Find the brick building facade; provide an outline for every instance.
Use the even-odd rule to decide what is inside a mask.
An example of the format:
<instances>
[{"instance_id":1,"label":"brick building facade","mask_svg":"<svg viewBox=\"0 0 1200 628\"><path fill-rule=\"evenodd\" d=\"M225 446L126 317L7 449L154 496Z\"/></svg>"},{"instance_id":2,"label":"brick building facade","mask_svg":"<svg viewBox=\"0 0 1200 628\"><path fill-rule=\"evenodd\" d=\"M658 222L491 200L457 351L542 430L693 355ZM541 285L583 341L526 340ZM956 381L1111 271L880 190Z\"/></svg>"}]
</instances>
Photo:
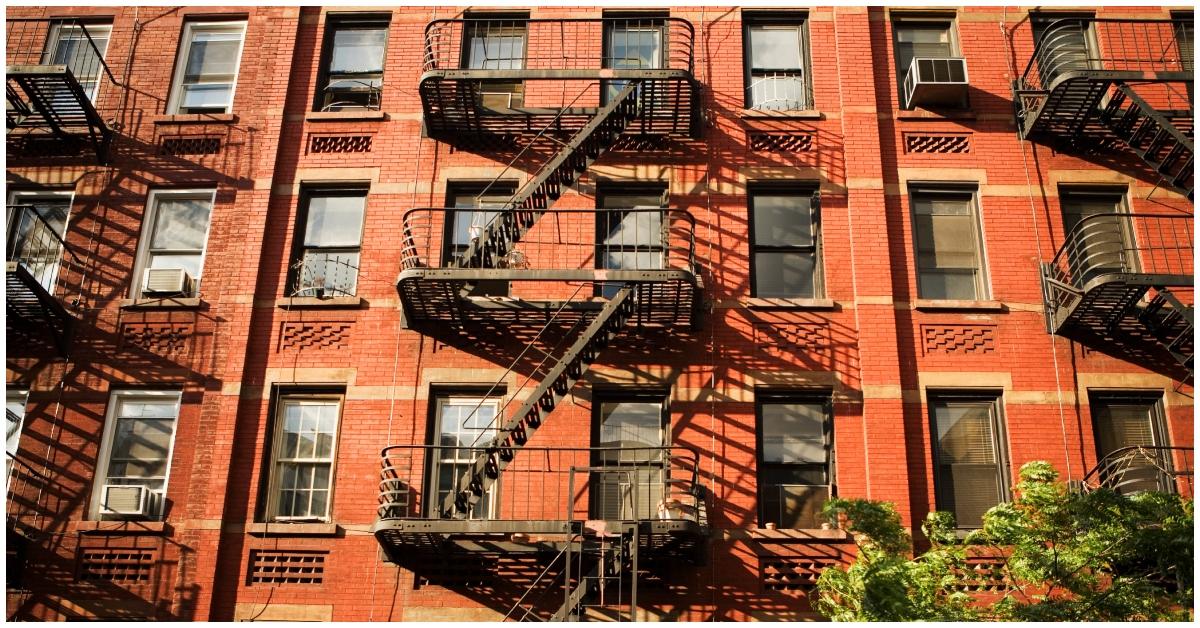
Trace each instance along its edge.
<instances>
[{"instance_id":1,"label":"brick building facade","mask_svg":"<svg viewBox=\"0 0 1200 628\"><path fill-rule=\"evenodd\" d=\"M616 613L646 619L794 619L812 616L806 596L820 570L850 557L854 544L814 515L828 494L890 500L914 528L931 509L953 509L965 528L1002 498L1021 463L1043 458L1078 485L1115 480L1100 458L1140 445L1129 482L1190 492L1192 421L1191 13L1145 6L1057 14L1020 8L771 10L712 7L609 11L593 8L181 8L8 8L9 92L7 382L9 415L8 618L430 620Z\"/></svg>"}]
</instances>

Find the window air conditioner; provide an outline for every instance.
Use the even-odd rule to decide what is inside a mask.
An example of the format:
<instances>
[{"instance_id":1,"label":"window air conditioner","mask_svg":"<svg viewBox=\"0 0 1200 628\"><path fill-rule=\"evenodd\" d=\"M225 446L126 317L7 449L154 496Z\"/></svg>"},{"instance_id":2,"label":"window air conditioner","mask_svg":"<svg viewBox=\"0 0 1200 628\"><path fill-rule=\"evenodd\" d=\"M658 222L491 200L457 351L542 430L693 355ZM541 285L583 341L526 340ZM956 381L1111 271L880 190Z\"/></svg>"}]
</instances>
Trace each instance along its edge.
<instances>
[{"instance_id":1,"label":"window air conditioner","mask_svg":"<svg viewBox=\"0 0 1200 628\"><path fill-rule=\"evenodd\" d=\"M917 57L912 60L904 80L905 105L910 108L916 106L964 106L966 97L968 83L967 68L964 58L939 58Z\"/></svg>"},{"instance_id":2,"label":"window air conditioner","mask_svg":"<svg viewBox=\"0 0 1200 628\"><path fill-rule=\"evenodd\" d=\"M145 270L142 288L142 293L186 293L191 291L192 280L185 269L173 268L159 268Z\"/></svg>"},{"instance_id":3,"label":"window air conditioner","mask_svg":"<svg viewBox=\"0 0 1200 628\"><path fill-rule=\"evenodd\" d=\"M104 485L102 495L101 510L102 514L144 516L148 514L149 496L149 491L145 485Z\"/></svg>"}]
</instances>

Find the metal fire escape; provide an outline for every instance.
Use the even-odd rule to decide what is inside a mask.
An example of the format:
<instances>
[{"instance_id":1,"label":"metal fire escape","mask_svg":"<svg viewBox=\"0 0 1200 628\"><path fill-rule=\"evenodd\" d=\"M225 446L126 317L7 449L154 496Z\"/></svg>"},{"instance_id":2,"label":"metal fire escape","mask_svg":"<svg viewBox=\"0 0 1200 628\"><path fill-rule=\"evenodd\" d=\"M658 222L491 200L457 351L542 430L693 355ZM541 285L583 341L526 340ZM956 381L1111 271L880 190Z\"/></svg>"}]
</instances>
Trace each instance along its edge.
<instances>
[{"instance_id":1,"label":"metal fire escape","mask_svg":"<svg viewBox=\"0 0 1200 628\"><path fill-rule=\"evenodd\" d=\"M1100 160L1136 158L1158 177L1161 185L1193 199L1192 21L1072 18L1057 21L1045 27L1024 75L1013 85L1018 127L1022 137L1064 151ZM1185 380L1193 373L1193 214L1149 214L1108 213L1084 216L1066 235L1064 243L1051 262L1042 263L1042 282L1048 331Z\"/></svg>"},{"instance_id":2,"label":"metal fire escape","mask_svg":"<svg viewBox=\"0 0 1200 628\"><path fill-rule=\"evenodd\" d=\"M67 245L63 237L62 224L55 225L43 215L43 210L34 205L11 205L7 207L6 274L6 333L9 345L46 342L59 357L67 356L75 319L56 295L62 286L61 271L65 260L68 269L78 268L81 261Z\"/></svg>"},{"instance_id":3,"label":"metal fire escape","mask_svg":"<svg viewBox=\"0 0 1200 628\"><path fill-rule=\"evenodd\" d=\"M113 132L97 110L94 101L104 86L118 84L103 58L103 51L89 32L88 24L74 19L7 19L6 24L6 120L9 152L19 156L75 155L82 146L91 146L99 163L106 163Z\"/></svg>"},{"instance_id":4,"label":"metal fire escape","mask_svg":"<svg viewBox=\"0 0 1200 628\"><path fill-rule=\"evenodd\" d=\"M657 136L659 140L693 136L699 127L697 87L692 76L692 26L672 18L606 19L437 20L426 28L426 67L420 85L427 135L466 150L518 149L504 173L519 163L536 163L529 178L507 202L468 208L415 208L404 215L402 269L397 285L408 326L433 336L488 337L492 343L528 343L509 372L528 354L535 363L477 442L429 445L394 445L384 449L379 518L373 530L387 557L422 576L447 560L474 569L461 583L477 595L486 590L513 619L572 619L635 616L639 551L646 565L664 557L694 559L707 533L703 488L697 478L698 454L685 448L538 447L532 438L587 370L619 336L645 328L695 327L704 290L694 255L694 219L686 212L667 208L555 209L552 205L590 166L623 138ZM467 240L455 241L458 215L471 217ZM514 565L532 559L537 577L517 576ZM509 288L502 296L477 289L500 282Z\"/></svg>"}]
</instances>

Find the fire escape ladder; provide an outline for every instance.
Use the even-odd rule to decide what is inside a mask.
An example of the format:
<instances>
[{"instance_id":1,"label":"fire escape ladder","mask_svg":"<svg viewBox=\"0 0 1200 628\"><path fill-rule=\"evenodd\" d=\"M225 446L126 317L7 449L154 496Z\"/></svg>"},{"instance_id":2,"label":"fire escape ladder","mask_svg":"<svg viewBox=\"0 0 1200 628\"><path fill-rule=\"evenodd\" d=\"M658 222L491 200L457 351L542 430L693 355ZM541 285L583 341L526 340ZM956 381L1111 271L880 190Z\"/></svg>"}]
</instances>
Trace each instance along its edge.
<instances>
[{"instance_id":1,"label":"fire escape ladder","mask_svg":"<svg viewBox=\"0 0 1200 628\"><path fill-rule=\"evenodd\" d=\"M519 448L525 445L533 434L599 355L620 332L635 310L634 286L626 284L609 300L590 322L583 332L558 360L517 411L500 430L500 434L476 458L460 478L456 486L458 490L450 492L442 503L441 510L444 516L455 518L465 518L511 462Z\"/></svg>"},{"instance_id":2,"label":"fire escape ladder","mask_svg":"<svg viewBox=\"0 0 1200 628\"><path fill-rule=\"evenodd\" d=\"M1193 140L1175 126L1169 118L1146 102L1127 84L1117 83L1111 99L1100 116L1105 125L1140 158L1159 175L1166 186L1186 196L1190 201L1193 197L1193 169L1194 155ZM1128 107L1121 108L1128 101Z\"/></svg>"},{"instance_id":3,"label":"fire escape ladder","mask_svg":"<svg viewBox=\"0 0 1200 628\"><path fill-rule=\"evenodd\" d=\"M555 155L518 191L498 214L451 264L459 268L495 268L500 259L531 229L542 215L576 179L618 139L633 118L638 116L639 81L631 81L578 132L559 148ZM468 286L463 290L465 296L473 286Z\"/></svg>"},{"instance_id":4,"label":"fire escape ladder","mask_svg":"<svg viewBox=\"0 0 1200 628\"><path fill-rule=\"evenodd\" d=\"M1187 371L1189 376L1193 376L1194 336L1194 322L1193 307L1182 303L1170 290L1164 287L1157 287L1155 295L1139 314L1138 319L1147 330Z\"/></svg>"},{"instance_id":5,"label":"fire escape ladder","mask_svg":"<svg viewBox=\"0 0 1200 628\"><path fill-rule=\"evenodd\" d=\"M592 539L585 538L579 549L581 567L588 558L591 564L574 581L570 578L569 565L564 582L565 590L563 603L549 620L553 622L586 621L591 617L587 609L593 609L606 620L635 621L637 580L636 554L637 550L636 526L623 526L619 533L599 533ZM629 617L620 616L628 608ZM571 559L568 552L568 566Z\"/></svg>"}]
</instances>

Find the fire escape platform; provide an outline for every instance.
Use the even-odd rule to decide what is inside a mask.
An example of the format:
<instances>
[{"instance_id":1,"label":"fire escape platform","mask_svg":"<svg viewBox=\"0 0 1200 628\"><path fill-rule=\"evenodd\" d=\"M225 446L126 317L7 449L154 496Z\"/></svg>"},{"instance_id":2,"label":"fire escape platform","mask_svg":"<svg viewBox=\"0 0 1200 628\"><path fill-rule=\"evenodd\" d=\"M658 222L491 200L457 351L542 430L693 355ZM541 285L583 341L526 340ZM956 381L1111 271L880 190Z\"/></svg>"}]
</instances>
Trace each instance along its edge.
<instances>
[{"instance_id":1,"label":"fire escape platform","mask_svg":"<svg viewBox=\"0 0 1200 628\"><path fill-rule=\"evenodd\" d=\"M18 64L6 66L7 96L6 119L9 143L53 139L60 143L64 153L74 152L80 143L86 143L93 149L99 162L105 163L113 132L100 115L80 83L66 65Z\"/></svg>"},{"instance_id":2,"label":"fire escape platform","mask_svg":"<svg viewBox=\"0 0 1200 628\"><path fill-rule=\"evenodd\" d=\"M15 335L41 335L55 347L59 356L65 356L70 342L75 320L60 301L52 296L20 261L7 261L6 266L5 286L6 290L6 332L11 346Z\"/></svg>"}]
</instances>

